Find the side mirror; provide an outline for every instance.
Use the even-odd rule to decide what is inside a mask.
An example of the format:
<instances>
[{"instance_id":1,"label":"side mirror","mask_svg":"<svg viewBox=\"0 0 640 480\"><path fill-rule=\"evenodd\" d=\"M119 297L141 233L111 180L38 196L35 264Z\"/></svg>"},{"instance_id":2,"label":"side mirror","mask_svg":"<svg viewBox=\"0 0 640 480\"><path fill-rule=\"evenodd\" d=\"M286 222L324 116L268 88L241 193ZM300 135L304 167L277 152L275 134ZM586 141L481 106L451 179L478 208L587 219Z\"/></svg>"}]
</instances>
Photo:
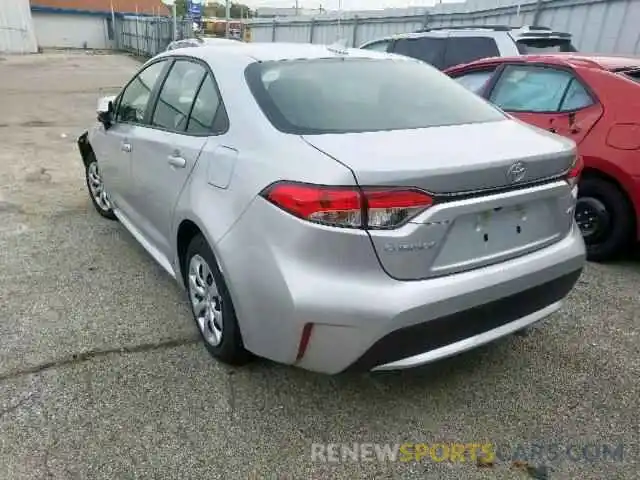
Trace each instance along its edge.
<instances>
[{"instance_id":1,"label":"side mirror","mask_svg":"<svg viewBox=\"0 0 640 480\"><path fill-rule=\"evenodd\" d=\"M111 128L113 121L114 108L113 101L114 97L105 97L99 101L97 111L97 117L98 121L102 123L106 129Z\"/></svg>"}]
</instances>

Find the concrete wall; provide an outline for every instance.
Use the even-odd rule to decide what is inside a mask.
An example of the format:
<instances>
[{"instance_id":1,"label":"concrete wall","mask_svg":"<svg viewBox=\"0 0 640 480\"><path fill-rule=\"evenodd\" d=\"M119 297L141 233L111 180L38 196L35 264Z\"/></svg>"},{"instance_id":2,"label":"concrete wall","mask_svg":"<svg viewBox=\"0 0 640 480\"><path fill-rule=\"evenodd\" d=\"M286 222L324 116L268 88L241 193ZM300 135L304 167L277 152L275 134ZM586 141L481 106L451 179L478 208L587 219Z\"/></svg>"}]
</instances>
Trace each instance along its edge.
<instances>
[{"instance_id":1,"label":"concrete wall","mask_svg":"<svg viewBox=\"0 0 640 480\"><path fill-rule=\"evenodd\" d=\"M32 12L33 19L38 45L43 48L78 48L101 49L113 48L113 40L109 38L107 26L107 17L99 15L88 15L68 13L54 13Z\"/></svg>"},{"instance_id":2,"label":"concrete wall","mask_svg":"<svg viewBox=\"0 0 640 480\"><path fill-rule=\"evenodd\" d=\"M29 0L0 0L0 52L13 53L33 53L37 52L37 46L31 14Z\"/></svg>"}]
</instances>

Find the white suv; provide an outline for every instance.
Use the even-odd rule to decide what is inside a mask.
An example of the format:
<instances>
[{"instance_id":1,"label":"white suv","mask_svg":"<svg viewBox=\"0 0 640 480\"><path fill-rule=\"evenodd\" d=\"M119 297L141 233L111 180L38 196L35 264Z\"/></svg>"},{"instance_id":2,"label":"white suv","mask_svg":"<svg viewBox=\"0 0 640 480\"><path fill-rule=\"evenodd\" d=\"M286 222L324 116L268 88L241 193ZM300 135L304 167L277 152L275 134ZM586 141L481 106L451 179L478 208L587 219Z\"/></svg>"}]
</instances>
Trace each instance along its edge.
<instances>
[{"instance_id":1,"label":"white suv","mask_svg":"<svg viewBox=\"0 0 640 480\"><path fill-rule=\"evenodd\" d=\"M497 57L514 56L531 53L554 52L573 52L577 51L571 42L571 34L553 31L547 27L535 26L518 27L482 25L480 26L470 26L429 28L413 33L400 34L367 42L359 48L400 54L422 60L441 70L457 65L488 57Z\"/></svg>"}]
</instances>

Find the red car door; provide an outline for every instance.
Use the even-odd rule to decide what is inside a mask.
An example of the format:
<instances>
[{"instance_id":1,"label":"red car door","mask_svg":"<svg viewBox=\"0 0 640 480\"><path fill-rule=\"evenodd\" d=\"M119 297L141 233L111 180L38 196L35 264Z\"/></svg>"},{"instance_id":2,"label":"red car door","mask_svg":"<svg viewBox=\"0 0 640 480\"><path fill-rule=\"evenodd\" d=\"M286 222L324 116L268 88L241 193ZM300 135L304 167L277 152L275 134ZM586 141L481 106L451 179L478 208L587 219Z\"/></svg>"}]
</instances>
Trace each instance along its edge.
<instances>
[{"instance_id":1,"label":"red car door","mask_svg":"<svg viewBox=\"0 0 640 480\"><path fill-rule=\"evenodd\" d=\"M489 87L485 93L489 100L503 110L525 122L572 139L579 145L603 114L603 109L597 98L572 70L537 64L518 63L506 65Z\"/></svg>"}]
</instances>

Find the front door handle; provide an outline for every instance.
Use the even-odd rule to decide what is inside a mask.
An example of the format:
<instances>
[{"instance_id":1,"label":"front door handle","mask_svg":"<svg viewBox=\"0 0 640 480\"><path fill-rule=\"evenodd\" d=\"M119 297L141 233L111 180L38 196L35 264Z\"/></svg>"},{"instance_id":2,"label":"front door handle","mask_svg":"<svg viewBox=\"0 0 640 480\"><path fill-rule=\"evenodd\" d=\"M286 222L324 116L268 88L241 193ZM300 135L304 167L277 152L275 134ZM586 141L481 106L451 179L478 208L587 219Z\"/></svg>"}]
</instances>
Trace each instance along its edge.
<instances>
[{"instance_id":1,"label":"front door handle","mask_svg":"<svg viewBox=\"0 0 640 480\"><path fill-rule=\"evenodd\" d=\"M185 159L177 155L170 155L168 159L168 163L173 167L178 168L185 168L187 163Z\"/></svg>"},{"instance_id":2,"label":"front door handle","mask_svg":"<svg viewBox=\"0 0 640 480\"><path fill-rule=\"evenodd\" d=\"M132 151L132 147L130 143L125 143L127 142L123 143L122 143L121 147L122 151L123 151L128 153Z\"/></svg>"}]
</instances>

